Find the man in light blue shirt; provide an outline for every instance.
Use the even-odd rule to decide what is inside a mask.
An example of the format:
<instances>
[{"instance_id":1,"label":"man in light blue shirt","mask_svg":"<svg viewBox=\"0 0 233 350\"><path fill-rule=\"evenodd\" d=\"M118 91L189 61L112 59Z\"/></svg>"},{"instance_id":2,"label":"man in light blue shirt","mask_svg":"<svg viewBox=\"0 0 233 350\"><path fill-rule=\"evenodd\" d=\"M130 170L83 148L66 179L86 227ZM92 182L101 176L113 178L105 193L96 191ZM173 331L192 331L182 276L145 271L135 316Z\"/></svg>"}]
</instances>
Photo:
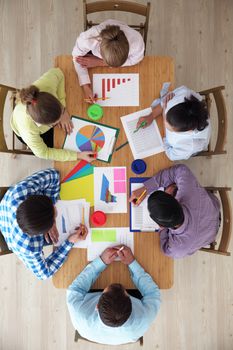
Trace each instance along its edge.
<instances>
[{"instance_id":1,"label":"man in light blue shirt","mask_svg":"<svg viewBox=\"0 0 233 350\"><path fill-rule=\"evenodd\" d=\"M160 292L158 287L149 274L144 271L144 270L135 259L130 249L126 246L120 251L119 247L107 248L102 255L86 266L69 287L67 293L67 303L73 325L77 329L81 336L89 340L103 344L116 345L132 342L136 342L148 329L155 318L161 303L160 298ZM115 260L118 255L121 261L128 266L133 283L138 289L142 295L142 299L140 300L129 295L125 289L121 284L112 284L107 287L101 292L88 293L92 285L99 276L102 271Z\"/></svg>"}]
</instances>

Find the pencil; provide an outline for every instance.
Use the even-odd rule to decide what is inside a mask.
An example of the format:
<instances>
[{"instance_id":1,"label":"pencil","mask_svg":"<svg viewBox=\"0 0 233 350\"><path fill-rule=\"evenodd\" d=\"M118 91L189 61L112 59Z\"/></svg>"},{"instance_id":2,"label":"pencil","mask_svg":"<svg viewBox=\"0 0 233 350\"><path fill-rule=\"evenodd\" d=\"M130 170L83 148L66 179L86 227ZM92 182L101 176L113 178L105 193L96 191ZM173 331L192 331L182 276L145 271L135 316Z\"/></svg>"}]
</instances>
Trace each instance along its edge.
<instances>
[{"instance_id":1,"label":"pencil","mask_svg":"<svg viewBox=\"0 0 233 350\"><path fill-rule=\"evenodd\" d=\"M119 150L125 146L130 142L127 141L121 145L114 150L114 152L118 151Z\"/></svg>"},{"instance_id":2,"label":"pencil","mask_svg":"<svg viewBox=\"0 0 233 350\"><path fill-rule=\"evenodd\" d=\"M119 252L123 250L124 248L124 246L123 246L117 251Z\"/></svg>"},{"instance_id":3,"label":"pencil","mask_svg":"<svg viewBox=\"0 0 233 350\"><path fill-rule=\"evenodd\" d=\"M103 100L103 101L107 99L110 99L110 97L101 98L103 97L99 98L94 98L94 100ZM92 102L92 100L90 99L85 98L84 101L87 102Z\"/></svg>"},{"instance_id":4,"label":"pencil","mask_svg":"<svg viewBox=\"0 0 233 350\"><path fill-rule=\"evenodd\" d=\"M85 209L83 205L82 210L82 224L84 227L85 223ZM82 228L82 234L86 233L85 232L85 230L83 226Z\"/></svg>"},{"instance_id":5,"label":"pencil","mask_svg":"<svg viewBox=\"0 0 233 350\"><path fill-rule=\"evenodd\" d=\"M147 190L145 189L138 198L136 198L135 202L136 204L139 200L140 202L140 199L143 197Z\"/></svg>"}]
</instances>

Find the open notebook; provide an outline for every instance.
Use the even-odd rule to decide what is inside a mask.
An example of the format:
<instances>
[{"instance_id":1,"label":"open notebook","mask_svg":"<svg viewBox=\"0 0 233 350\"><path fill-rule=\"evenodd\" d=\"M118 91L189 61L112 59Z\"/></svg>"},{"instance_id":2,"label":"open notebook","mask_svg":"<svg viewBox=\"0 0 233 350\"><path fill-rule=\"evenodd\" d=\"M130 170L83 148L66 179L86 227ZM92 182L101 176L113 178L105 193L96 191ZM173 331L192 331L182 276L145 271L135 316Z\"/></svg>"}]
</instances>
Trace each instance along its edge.
<instances>
[{"instance_id":1,"label":"open notebook","mask_svg":"<svg viewBox=\"0 0 233 350\"><path fill-rule=\"evenodd\" d=\"M144 129L140 128L137 132L135 132L137 123L139 118L147 115L151 113L152 109L148 108L143 110L135 112L131 114L121 117L121 121L123 125L131 150L135 159L142 159L150 156L164 151L162 139L156 121L153 121L151 125Z\"/></svg>"},{"instance_id":2,"label":"open notebook","mask_svg":"<svg viewBox=\"0 0 233 350\"><path fill-rule=\"evenodd\" d=\"M139 206L135 206L132 204L130 204L130 231L141 231L143 232L158 231L159 227L150 217L147 207L148 195L142 202ZM142 187L143 183L146 179L144 178L131 178L130 181L130 193ZM136 181L138 182L133 182Z\"/></svg>"}]
</instances>

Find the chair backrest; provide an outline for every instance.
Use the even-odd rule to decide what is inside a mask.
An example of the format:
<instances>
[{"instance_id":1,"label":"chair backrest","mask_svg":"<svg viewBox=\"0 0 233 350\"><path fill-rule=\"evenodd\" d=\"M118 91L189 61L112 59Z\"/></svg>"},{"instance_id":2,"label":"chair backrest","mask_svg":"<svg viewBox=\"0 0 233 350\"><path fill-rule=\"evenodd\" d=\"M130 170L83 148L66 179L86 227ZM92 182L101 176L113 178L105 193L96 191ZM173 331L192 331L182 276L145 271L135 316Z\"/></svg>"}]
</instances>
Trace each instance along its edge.
<instances>
[{"instance_id":1,"label":"chair backrest","mask_svg":"<svg viewBox=\"0 0 233 350\"><path fill-rule=\"evenodd\" d=\"M26 151L18 149L15 148L15 135L13 131L12 134L12 149L9 149L6 142L4 131L4 108L6 101L8 93L12 93L12 110L13 110L15 106L16 94L17 90L18 89L1 84L0 85L0 152L15 154L21 154L30 155L34 154L30 151Z\"/></svg>"},{"instance_id":2,"label":"chair backrest","mask_svg":"<svg viewBox=\"0 0 233 350\"><path fill-rule=\"evenodd\" d=\"M9 254L13 252L10 250L9 249L3 235L2 234L0 230L0 256L3 255ZM1 200L6 192L7 192L8 188L9 187L0 187L0 202Z\"/></svg>"},{"instance_id":3,"label":"chair backrest","mask_svg":"<svg viewBox=\"0 0 233 350\"><path fill-rule=\"evenodd\" d=\"M86 0L83 0L83 4L84 26L84 31L95 25L100 24L91 22L93 21L88 21L87 17L89 14L106 11L120 11L132 13L140 15L145 17L145 22L137 25L128 25L134 29L139 31L143 37L145 45L145 52L146 50L147 37L149 22L150 6L150 2L147 2L147 5L137 3L128 1L115 1L111 0L107 1L99 1L88 3L86 3Z\"/></svg>"},{"instance_id":4,"label":"chair backrest","mask_svg":"<svg viewBox=\"0 0 233 350\"><path fill-rule=\"evenodd\" d=\"M223 86L220 86L212 88L202 91L198 92L202 95L205 96L205 99L209 113L211 119L211 109L212 97L214 100L216 105L217 113L217 119L218 127L217 138L216 142L215 147L212 148L210 144L209 147L207 151L200 152L197 156L209 156L227 153L225 149L224 149L226 141L227 131L227 113L226 109L225 100L222 91L226 88Z\"/></svg>"},{"instance_id":5,"label":"chair backrest","mask_svg":"<svg viewBox=\"0 0 233 350\"><path fill-rule=\"evenodd\" d=\"M75 330L75 332L74 341L77 342L80 340L81 340L85 341L89 343L98 344L96 343L91 341L81 336L77 330ZM136 342L137 344L139 341L140 346L143 346L143 336L139 338ZM129 344L124 344L128 346L128 345L132 344L132 345L136 343L127 343ZM123 347L123 345L120 346Z\"/></svg>"},{"instance_id":6,"label":"chair backrest","mask_svg":"<svg viewBox=\"0 0 233 350\"><path fill-rule=\"evenodd\" d=\"M225 187L204 187L209 191L213 192L218 192L219 194L221 204L222 208L222 230L221 234L220 241L217 248L217 242L215 241L211 243L209 248L202 248L199 250L203 251L218 254L229 256L230 256L230 252L228 252L228 249L232 232L232 221L231 206L228 194L227 192L231 190L231 188Z\"/></svg>"}]
</instances>

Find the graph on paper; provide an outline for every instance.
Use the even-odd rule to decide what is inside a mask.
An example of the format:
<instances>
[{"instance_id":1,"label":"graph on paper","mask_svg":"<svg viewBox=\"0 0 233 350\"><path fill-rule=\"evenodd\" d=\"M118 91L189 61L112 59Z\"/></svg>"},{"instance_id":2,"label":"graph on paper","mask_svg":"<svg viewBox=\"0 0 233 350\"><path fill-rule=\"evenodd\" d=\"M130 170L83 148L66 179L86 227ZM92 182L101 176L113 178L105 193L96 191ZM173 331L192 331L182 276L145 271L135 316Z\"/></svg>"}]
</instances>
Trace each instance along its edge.
<instances>
[{"instance_id":1,"label":"graph on paper","mask_svg":"<svg viewBox=\"0 0 233 350\"><path fill-rule=\"evenodd\" d=\"M103 148L105 141L105 137L103 132L98 126L92 125L88 125L86 126L85 126L80 129L79 130L76 135L76 142L77 146L80 150L81 151L94 151L98 152Z\"/></svg>"},{"instance_id":2,"label":"graph on paper","mask_svg":"<svg viewBox=\"0 0 233 350\"><path fill-rule=\"evenodd\" d=\"M93 92L97 94L98 98L99 98L98 103L103 106L139 106L139 74L93 74Z\"/></svg>"}]
</instances>

